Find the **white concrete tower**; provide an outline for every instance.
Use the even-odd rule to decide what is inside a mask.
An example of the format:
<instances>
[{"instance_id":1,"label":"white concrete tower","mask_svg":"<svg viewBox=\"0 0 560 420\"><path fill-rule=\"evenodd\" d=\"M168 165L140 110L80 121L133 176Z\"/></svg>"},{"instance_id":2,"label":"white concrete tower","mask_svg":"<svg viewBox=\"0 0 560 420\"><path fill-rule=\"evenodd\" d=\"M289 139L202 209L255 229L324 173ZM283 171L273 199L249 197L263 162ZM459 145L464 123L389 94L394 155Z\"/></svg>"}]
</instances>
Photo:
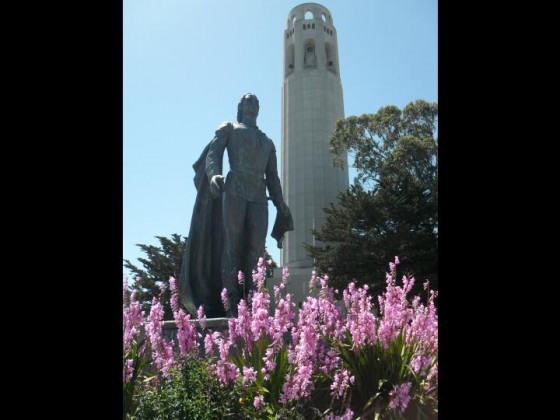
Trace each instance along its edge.
<instances>
[{"instance_id":1,"label":"white concrete tower","mask_svg":"<svg viewBox=\"0 0 560 420\"><path fill-rule=\"evenodd\" d=\"M318 3L305 3L291 9L284 34L284 76L282 94L282 182L285 199L292 212L295 230L287 233L282 252L281 265L290 267L291 281L302 275L301 281L309 281L314 261L306 255L303 243L314 244L311 228L322 226L325 219L324 208L337 203L337 193L347 189L349 185L347 164L344 170L333 167L328 141L336 120L344 116L343 97L338 53L337 34L330 11Z\"/></svg>"}]
</instances>

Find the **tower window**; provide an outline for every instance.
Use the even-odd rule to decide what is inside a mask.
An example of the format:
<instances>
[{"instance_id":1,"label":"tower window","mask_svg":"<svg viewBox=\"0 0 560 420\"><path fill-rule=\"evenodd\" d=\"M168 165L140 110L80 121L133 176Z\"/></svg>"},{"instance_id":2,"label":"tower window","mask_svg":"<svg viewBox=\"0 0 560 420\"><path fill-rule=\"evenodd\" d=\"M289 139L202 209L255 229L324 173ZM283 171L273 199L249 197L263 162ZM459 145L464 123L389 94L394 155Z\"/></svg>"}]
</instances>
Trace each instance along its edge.
<instances>
[{"instance_id":1,"label":"tower window","mask_svg":"<svg viewBox=\"0 0 560 420\"><path fill-rule=\"evenodd\" d=\"M334 47L328 42L325 43L325 48L327 69L335 73L336 73L335 61L336 59L334 52Z\"/></svg>"},{"instance_id":2,"label":"tower window","mask_svg":"<svg viewBox=\"0 0 560 420\"><path fill-rule=\"evenodd\" d=\"M288 46L286 52L286 65L287 63L286 75L290 74L293 71L294 67L294 45L293 43L289 45Z\"/></svg>"},{"instance_id":3,"label":"tower window","mask_svg":"<svg viewBox=\"0 0 560 420\"><path fill-rule=\"evenodd\" d=\"M315 47L313 43L314 42L310 42L305 46L304 65L306 67L316 67L316 62Z\"/></svg>"},{"instance_id":4,"label":"tower window","mask_svg":"<svg viewBox=\"0 0 560 420\"><path fill-rule=\"evenodd\" d=\"M306 24L303 24L303 30L306 30Z\"/></svg>"},{"instance_id":5,"label":"tower window","mask_svg":"<svg viewBox=\"0 0 560 420\"><path fill-rule=\"evenodd\" d=\"M303 17L307 20L315 18L313 17L313 13L311 11L307 11L305 14L305 17Z\"/></svg>"},{"instance_id":6,"label":"tower window","mask_svg":"<svg viewBox=\"0 0 560 420\"><path fill-rule=\"evenodd\" d=\"M321 14L323 15L321 16L323 21L326 22L326 18L325 14Z\"/></svg>"},{"instance_id":7,"label":"tower window","mask_svg":"<svg viewBox=\"0 0 560 420\"><path fill-rule=\"evenodd\" d=\"M315 23L312 23L312 29L315 29Z\"/></svg>"}]
</instances>

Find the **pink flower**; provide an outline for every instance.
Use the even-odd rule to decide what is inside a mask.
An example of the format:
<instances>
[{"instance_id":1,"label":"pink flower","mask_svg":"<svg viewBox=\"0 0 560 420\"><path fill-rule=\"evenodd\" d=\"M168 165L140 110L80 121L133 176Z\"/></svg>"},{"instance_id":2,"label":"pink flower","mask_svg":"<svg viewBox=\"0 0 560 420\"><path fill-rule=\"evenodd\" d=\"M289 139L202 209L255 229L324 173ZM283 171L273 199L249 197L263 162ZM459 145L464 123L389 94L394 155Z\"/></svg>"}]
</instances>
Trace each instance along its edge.
<instances>
[{"instance_id":1,"label":"pink flower","mask_svg":"<svg viewBox=\"0 0 560 420\"><path fill-rule=\"evenodd\" d=\"M313 269L311 278L309 282L309 290L311 291L315 289L315 287L317 287L318 280L317 279L317 272L314 270Z\"/></svg>"},{"instance_id":2,"label":"pink flower","mask_svg":"<svg viewBox=\"0 0 560 420\"><path fill-rule=\"evenodd\" d=\"M269 330L270 322L268 314L269 312L270 301L268 293L263 291L256 291L253 296L252 308L251 332L255 340L257 340L262 336L266 335Z\"/></svg>"},{"instance_id":3,"label":"pink flower","mask_svg":"<svg viewBox=\"0 0 560 420\"><path fill-rule=\"evenodd\" d=\"M176 280L174 277L170 277L169 280L171 295L171 300L170 305L172 309L174 312L179 310L179 301L177 288L176 284Z\"/></svg>"},{"instance_id":4,"label":"pink flower","mask_svg":"<svg viewBox=\"0 0 560 420\"><path fill-rule=\"evenodd\" d=\"M219 332L216 332L212 333L207 333L204 338L204 346L207 359L211 357L214 351L214 349L217 345L217 340L219 336Z\"/></svg>"},{"instance_id":5,"label":"pink flower","mask_svg":"<svg viewBox=\"0 0 560 420\"><path fill-rule=\"evenodd\" d=\"M244 384L248 383L249 385L253 383L256 379L256 373L253 367L243 367L243 378L242 383Z\"/></svg>"},{"instance_id":6,"label":"pink flower","mask_svg":"<svg viewBox=\"0 0 560 420\"><path fill-rule=\"evenodd\" d=\"M282 284L287 284L288 282L289 276L290 276L288 267L283 267L282 272Z\"/></svg>"},{"instance_id":7,"label":"pink flower","mask_svg":"<svg viewBox=\"0 0 560 420\"><path fill-rule=\"evenodd\" d=\"M256 270L253 270L252 276L253 280L253 284L256 285L257 291L262 291L264 287L264 285L266 278L266 269L264 263L264 259L261 257L259 260Z\"/></svg>"},{"instance_id":8,"label":"pink flower","mask_svg":"<svg viewBox=\"0 0 560 420\"><path fill-rule=\"evenodd\" d=\"M274 318L271 321L269 334L272 336L273 342L273 346L277 348L281 347L283 343L282 341L284 333L288 332L293 326L293 320L295 315L291 309L292 304L291 299L291 294L287 293L285 299L279 299L279 300L276 306Z\"/></svg>"},{"instance_id":9,"label":"pink flower","mask_svg":"<svg viewBox=\"0 0 560 420\"><path fill-rule=\"evenodd\" d=\"M348 407L342 416L336 415L333 413L329 413L325 418L325 420L352 420L354 416L354 414L352 410Z\"/></svg>"},{"instance_id":10,"label":"pink flower","mask_svg":"<svg viewBox=\"0 0 560 420\"><path fill-rule=\"evenodd\" d=\"M235 335L231 334L230 337L232 341L237 336L243 338L243 344L247 352L251 352L252 350L253 336L251 330L251 323L252 325L251 315L247 306L247 303L243 299L239 302L238 309L238 315L237 320L234 326L235 328Z\"/></svg>"},{"instance_id":11,"label":"pink flower","mask_svg":"<svg viewBox=\"0 0 560 420\"><path fill-rule=\"evenodd\" d=\"M207 324L207 318L206 318L204 309L203 305L200 305L197 311L197 315L199 323L202 329L205 329Z\"/></svg>"},{"instance_id":12,"label":"pink flower","mask_svg":"<svg viewBox=\"0 0 560 420\"><path fill-rule=\"evenodd\" d=\"M265 365L266 366L261 369L261 374L262 372L264 376L268 373L267 372L275 370L276 364L274 361L275 355L274 350L272 347L268 347L270 348L267 348L265 357L263 359Z\"/></svg>"},{"instance_id":13,"label":"pink flower","mask_svg":"<svg viewBox=\"0 0 560 420\"><path fill-rule=\"evenodd\" d=\"M419 352L414 355L414 356L411 361L411 366L414 372L418 374L421 373L427 369L430 365L430 358L424 355L423 352Z\"/></svg>"},{"instance_id":14,"label":"pink flower","mask_svg":"<svg viewBox=\"0 0 560 420\"><path fill-rule=\"evenodd\" d=\"M245 277L243 272L241 271L239 271L238 274L238 284L242 286L244 285L244 283Z\"/></svg>"},{"instance_id":15,"label":"pink flower","mask_svg":"<svg viewBox=\"0 0 560 420\"><path fill-rule=\"evenodd\" d=\"M436 378L437 380L438 374L438 363L436 363L433 367L429 373L427 377L427 380L430 381L434 378Z\"/></svg>"},{"instance_id":16,"label":"pink flower","mask_svg":"<svg viewBox=\"0 0 560 420\"><path fill-rule=\"evenodd\" d=\"M254 402L254 407L258 410L260 410L264 401L264 397L263 395L259 395L255 397Z\"/></svg>"},{"instance_id":17,"label":"pink flower","mask_svg":"<svg viewBox=\"0 0 560 420\"><path fill-rule=\"evenodd\" d=\"M152 350L152 358L157 368L166 376L169 374L169 369L174 365L173 346L173 342L166 343L162 336L163 316L163 306L155 296L152 301L152 305L149 317L149 322L146 326L146 330Z\"/></svg>"},{"instance_id":18,"label":"pink flower","mask_svg":"<svg viewBox=\"0 0 560 420\"><path fill-rule=\"evenodd\" d=\"M349 386L354 383L355 377L350 375L348 371L344 369L340 372L336 372L333 379L333 382L330 388L332 390L331 395L335 396L337 399L343 396Z\"/></svg>"},{"instance_id":19,"label":"pink flower","mask_svg":"<svg viewBox=\"0 0 560 420\"><path fill-rule=\"evenodd\" d=\"M134 361L133 359L127 359L126 362L126 367L125 372L123 372L124 375L123 380L125 383L130 381L131 377L132 378L134 371L133 365Z\"/></svg>"},{"instance_id":20,"label":"pink flower","mask_svg":"<svg viewBox=\"0 0 560 420\"><path fill-rule=\"evenodd\" d=\"M409 403L410 399L409 391L412 383L408 382L395 387L389 394L391 399L389 405L389 409L393 410L402 414L406 409Z\"/></svg>"},{"instance_id":21,"label":"pink flower","mask_svg":"<svg viewBox=\"0 0 560 420\"><path fill-rule=\"evenodd\" d=\"M228 311L230 308L230 303L228 293L226 288L224 288L221 293L221 297L222 303L226 311Z\"/></svg>"},{"instance_id":22,"label":"pink flower","mask_svg":"<svg viewBox=\"0 0 560 420\"><path fill-rule=\"evenodd\" d=\"M124 308L123 315L124 330L123 333L123 347L124 353L129 352L134 342L138 342L137 338L140 333L140 329L144 321L144 313L141 308L141 304L138 302L137 297L138 292L135 288L130 295L130 305Z\"/></svg>"}]
</instances>

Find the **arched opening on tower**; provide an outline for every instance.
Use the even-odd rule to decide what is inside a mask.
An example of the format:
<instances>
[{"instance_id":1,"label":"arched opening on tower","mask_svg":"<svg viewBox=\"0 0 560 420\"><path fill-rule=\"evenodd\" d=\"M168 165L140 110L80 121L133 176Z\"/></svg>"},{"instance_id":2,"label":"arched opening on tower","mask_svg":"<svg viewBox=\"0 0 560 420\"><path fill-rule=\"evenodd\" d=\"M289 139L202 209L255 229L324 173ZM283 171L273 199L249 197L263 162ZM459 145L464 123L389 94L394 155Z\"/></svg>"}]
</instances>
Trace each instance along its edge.
<instances>
[{"instance_id":1,"label":"arched opening on tower","mask_svg":"<svg viewBox=\"0 0 560 420\"><path fill-rule=\"evenodd\" d=\"M285 72L286 70L286 75L290 74L293 70L294 69L295 55L295 49L294 44L291 44L287 46L286 55L286 67Z\"/></svg>"},{"instance_id":2,"label":"arched opening on tower","mask_svg":"<svg viewBox=\"0 0 560 420\"><path fill-rule=\"evenodd\" d=\"M322 13L321 17L323 21L323 22L327 22L327 21L326 17L324 13Z\"/></svg>"},{"instance_id":3,"label":"arched opening on tower","mask_svg":"<svg viewBox=\"0 0 560 420\"><path fill-rule=\"evenodd\" d=\"M314 19L313 13L310 11L306 11L304 16L305 20L310 20Z\"/></svg>"},{"instance_id":4,"label":"arched opening on tower","mask_svg":"<svg viewBox=\"0 0 560 420\"><path fill-rule=\"evenodd\" d=\"M336 66L337 68L336 58L334 52L334 48L330 43L326 42L325 44L326 60L326 65L327 69L331 71L336 73Z\"/></svg>"},{"instance_id":5,"label":"arched opening on tower","mask_svg":"<svg viewBox=\"0 0 560 420\"><path fill-rule=\"evenodd\" d=\"M304 67L308 68L312 67L316 67L316 63L315 44L313 40L308 40L305 45L304 52Z\"/></svg>"}]
</instances>

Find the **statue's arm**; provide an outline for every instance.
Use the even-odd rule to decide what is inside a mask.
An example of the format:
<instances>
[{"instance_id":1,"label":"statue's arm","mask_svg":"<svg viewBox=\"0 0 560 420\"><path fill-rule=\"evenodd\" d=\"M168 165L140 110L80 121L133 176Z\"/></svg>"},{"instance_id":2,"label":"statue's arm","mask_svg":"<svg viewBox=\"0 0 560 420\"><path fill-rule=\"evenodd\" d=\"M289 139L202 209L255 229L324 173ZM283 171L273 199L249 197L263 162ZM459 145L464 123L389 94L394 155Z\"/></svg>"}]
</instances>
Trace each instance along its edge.
<instances>
[{"instance_id":1,"label":"statue's arm","mask_svg":"<svg viewBox=\"0 0 560 420\"><path fill-rule=\"evenodd\" d=\"M286 207L287 207L284 201L279 176L278 176L276 151L273 145L272 151L270 154L266 170L266 182L269 193L273 203L278 210L281 211Z\"/></svg>"},{"instance_id":2,"label":"statue's arm","mask_svg":"<svg viewBox=\"0 0 560 420\"><path fill-rule=\"evenodd\" d=\"M227 122L221 125L216 132L215 136L211 142L206 158L206 165L205 170L210 182L211 192L214 197L218 197L223 191L225 186L224 182L224 178L222 175L222 163L225 147L226 149L229 137L229 133L232 128L232 124Z\"/></svg>"},{"instance_id":3,"label":"statue's arm","mask_svg":"<svg viewBox=\"0 0 560 420\"><path fill-rule=\"evenodd\" d=\"M206 158L206 173L210 181L214 175L222 175L222 162L224 151L227 145L229 134L232 124L227 122L221 125L216 132L215 136L211 142Z\"/></svg>"}]
</instances>

